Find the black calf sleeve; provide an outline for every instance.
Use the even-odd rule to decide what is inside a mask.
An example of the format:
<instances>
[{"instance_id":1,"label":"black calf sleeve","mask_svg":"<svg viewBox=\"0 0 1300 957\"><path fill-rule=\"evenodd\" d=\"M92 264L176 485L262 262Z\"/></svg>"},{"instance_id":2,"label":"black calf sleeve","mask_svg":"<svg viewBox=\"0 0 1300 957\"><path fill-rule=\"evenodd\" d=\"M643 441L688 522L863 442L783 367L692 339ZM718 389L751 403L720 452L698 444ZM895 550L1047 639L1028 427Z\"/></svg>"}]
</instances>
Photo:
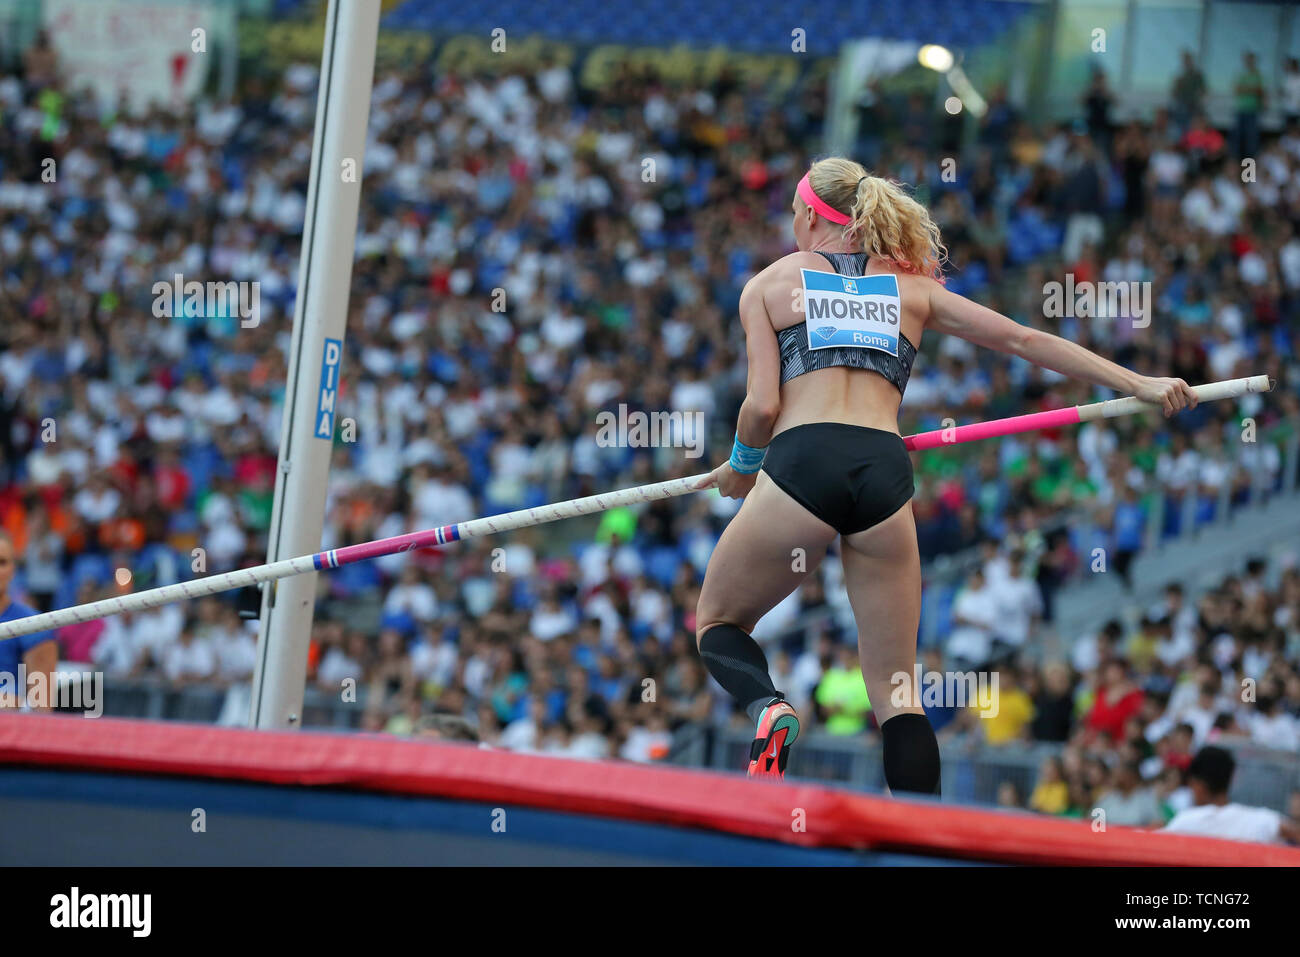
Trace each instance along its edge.
<instances>
[{"instance_id":1,"label":"black calf sleeve","mask_svg":"<svg viewBox=\"0 0 1300 957\"><path fill-rule=\"evenodd\" d=\"M763 708L773 699L780 696L770 678L767 659L762 649L748 633L733 625L720 623L705 632L699 643L701 659L718 684L744 706L752 719L756 721Z\"/></svg>"},{"instance_id":2,"label":"black calf sleeve","mask_svg":"<svg viewBox=\"0 0 1300 957\"><path fill-rule=\"evenodd\" d=\"M884 773L891 792L896 793L903 791L938 795L940 791L940 755L935 732L925 714L900 713L882 723Z\"/></svg>"}]
</instances>

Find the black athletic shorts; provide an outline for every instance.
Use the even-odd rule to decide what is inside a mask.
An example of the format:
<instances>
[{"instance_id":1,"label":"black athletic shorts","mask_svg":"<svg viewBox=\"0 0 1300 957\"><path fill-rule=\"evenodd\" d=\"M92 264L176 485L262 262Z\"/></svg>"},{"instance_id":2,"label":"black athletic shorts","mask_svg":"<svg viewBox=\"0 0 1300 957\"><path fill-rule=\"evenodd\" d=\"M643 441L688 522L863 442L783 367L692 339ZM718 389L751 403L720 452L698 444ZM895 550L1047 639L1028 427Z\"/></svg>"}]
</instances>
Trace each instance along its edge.
<instances>
[{"instance_id":1,"label":"black athletic shorts","mask_svg":"<svg viewBox=\"0 0 1300 957\"><path fill-rule=\"evenodd\" d=\"M911 462L902 438L894 432L840 423L813 423L791 427L772 438L762 467L775 484L813 514L844 535L864 530L885 520L911 499L914 489Z\"/></svg>"}]
</instances>

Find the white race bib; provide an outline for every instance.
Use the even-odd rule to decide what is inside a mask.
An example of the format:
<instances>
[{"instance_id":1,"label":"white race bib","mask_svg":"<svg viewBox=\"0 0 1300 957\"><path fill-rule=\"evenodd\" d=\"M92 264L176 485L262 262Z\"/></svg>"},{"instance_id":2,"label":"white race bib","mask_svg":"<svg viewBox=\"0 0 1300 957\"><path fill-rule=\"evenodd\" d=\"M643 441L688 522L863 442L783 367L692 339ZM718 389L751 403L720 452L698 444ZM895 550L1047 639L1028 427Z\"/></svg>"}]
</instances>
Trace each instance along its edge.
<instances>
[{"instance_id":1,"label":"white race bib","mask_svg":"<svg viewBox=\"0 0 1300 957\"><path fill-rule=\"evenodd\" d=\"M850 278L836 273L801 269L809 350L836 347L852 347L876 349L897 357L899 332L902 311L897 279L892 273Z\"/></svg>"}]
</instances>

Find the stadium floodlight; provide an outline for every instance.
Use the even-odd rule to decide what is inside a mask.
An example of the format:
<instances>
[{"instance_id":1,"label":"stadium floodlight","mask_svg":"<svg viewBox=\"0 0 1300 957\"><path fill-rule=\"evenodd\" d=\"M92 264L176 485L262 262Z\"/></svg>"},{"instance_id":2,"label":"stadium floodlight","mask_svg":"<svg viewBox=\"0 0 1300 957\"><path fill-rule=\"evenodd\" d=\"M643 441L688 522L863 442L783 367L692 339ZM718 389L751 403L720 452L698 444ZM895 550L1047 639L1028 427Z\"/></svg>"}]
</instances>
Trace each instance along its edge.
<instances>
[{"instance_id":1,"label":"stadium floodlight","mask_svg":"<svg viewBox=\"0 0 1300 957\"><path fill-rule=\"evenodd\" d=\"M955 61L954 54L946 47L935 44L928 44L922 46L918 52L918 60L922 66L940 73L946 73L953 68Z\"/></svg>"},{"instance_id":2,"label":"stadium floodlight","mask_svg":"<svg viewBox=\"0 0 1300 957\"><path fill-rule=\"evenodd\" d=\"M919 50L917 56L919 63L928 69L943 74L956 97L949 97L945 103L945 108L949 114L957 115L963 107L977 117L982 117L987 111L987 103L974 87L956 62L956 58L952 51L943 46L935 44L925 44ZM958 102L955 109L953 102L955 98Z\"/></svg>"}]
</instances>

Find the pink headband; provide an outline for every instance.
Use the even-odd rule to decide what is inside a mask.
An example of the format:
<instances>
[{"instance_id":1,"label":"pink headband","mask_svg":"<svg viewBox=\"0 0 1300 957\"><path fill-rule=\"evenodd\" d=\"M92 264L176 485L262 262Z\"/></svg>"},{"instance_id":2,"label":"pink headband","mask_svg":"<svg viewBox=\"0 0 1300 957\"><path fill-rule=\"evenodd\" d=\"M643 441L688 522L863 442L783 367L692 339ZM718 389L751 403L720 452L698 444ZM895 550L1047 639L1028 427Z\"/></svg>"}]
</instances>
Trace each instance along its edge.
<instances>
[{"instance_id":1,"label":"pink headband","mask_svg":"<svg viewBox=\"0 0 1300 957\"><path fill-rule=\"evenodd\" d=\"M836 210L817 196L809 181L809 174L805 174L797 186L797 193L816 213L832 223L843 225L850 224L851 217Z\"/></svg>"}]
</instances>

